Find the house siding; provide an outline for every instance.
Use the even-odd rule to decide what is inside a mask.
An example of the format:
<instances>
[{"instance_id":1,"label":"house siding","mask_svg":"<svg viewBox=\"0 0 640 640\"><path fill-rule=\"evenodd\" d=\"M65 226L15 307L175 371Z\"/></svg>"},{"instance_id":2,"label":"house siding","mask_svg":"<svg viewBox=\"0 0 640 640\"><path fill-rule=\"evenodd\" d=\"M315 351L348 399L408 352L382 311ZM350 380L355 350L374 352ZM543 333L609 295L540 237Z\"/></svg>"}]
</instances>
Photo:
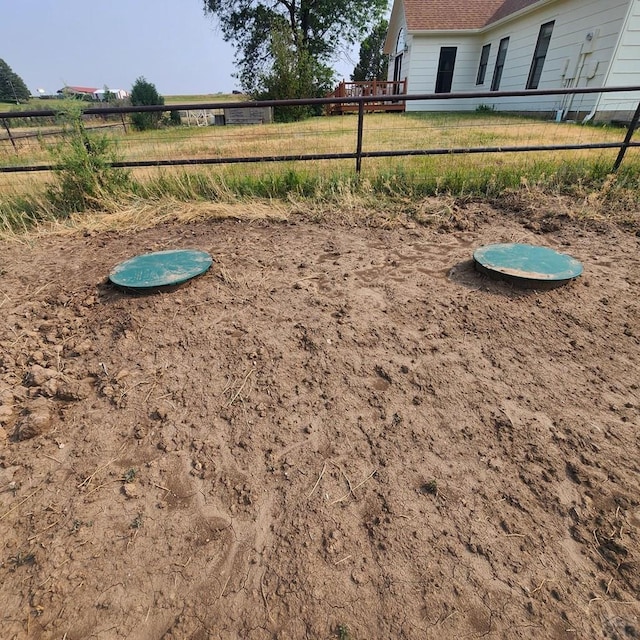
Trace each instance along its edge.
<instances>
[{"instance_id":1,"label":"house siding","mask_svg":"<svg viewBox=\"0 0 640 640\"><path fill-rule=\"evenodd\" d=\"M627 14L625 24L617 44L617 52L604 80L604 86L612 87L640 85L640 0L634 0ZM640 92L622 94L604 94L598 103L599 119L618 117L622 119L630 119L640 100Z\"/></svg>"},{"instance_id":2,"label":"house siding","mask_svg":"<svg viewBox=\"0 0 640 640\"><path fill-rule=\"evenodd\" d=\"M510 41L500 87L502 91L525 89L541 25L555 20L554 27L538 88L588 87L638 84L640 80L640 0L570 0L563 2L549 2L525 14L472 33L436 33L422 32L410 34L409 93L432 93L435 85L439 52L441 46L458 46L458 53L452 91L489 91L500 40L509 36ZM499 110L557 112L586 114L592 110L599 98L595 95L573 97L549 96L514 98L488 98L464 100L407 101L407 110L468 110L485 103ZM482 46L492 44L484 84L475 84ZM626 19L628 23L621 42L619 36ZM610 71L612 60L618 45L618 58ZM585 39L589 32L595 35L590 43ZM630 1L634 6L629 12Z\"/></svg>"},{"instance_id":3,"label":"house siding","mask_svg":"<svg viewBox=\"0 0 640 640\"><path fill-rule=\"evenodd\" d=\"M457 53L451 92L468 91L468 78L475 75L477 71L478 58L475 37L460 37L442 38L429 41L424 38L413 38L409 48L408 65L408 93L433 93L435 89L438 65L441 47L457 47ZM463 102L448 100L429 101L429 110L463 110L468 107ZM407 110L424 110L424 107L416 109L416 105L423 105L423 102L407 102Z\"/></svg>"}]
</instances>

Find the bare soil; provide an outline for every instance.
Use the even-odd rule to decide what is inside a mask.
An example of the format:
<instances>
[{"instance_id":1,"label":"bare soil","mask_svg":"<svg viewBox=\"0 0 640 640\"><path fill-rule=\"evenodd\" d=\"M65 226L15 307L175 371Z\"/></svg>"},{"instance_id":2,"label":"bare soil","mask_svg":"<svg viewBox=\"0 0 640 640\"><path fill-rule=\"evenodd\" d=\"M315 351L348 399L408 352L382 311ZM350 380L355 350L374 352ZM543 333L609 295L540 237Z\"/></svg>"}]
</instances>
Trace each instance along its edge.
<instances>
[{"instance_id":1,"label":"bare soil","mask_svg":"<svg viewBox=\"0 0 640 640\"><path fill-rule=\"evenodd\" d=\"M407 220L386 227L311 221L166 223L152 229L27 238L0 247L0 639L223 639L640 638L640 589L640 237L621 227L566 218L546 222L476 203L441 225L423 226ZM585 263L585 275L567 286L549 291L522 290L475 273L470 259L474 246L505 241L534 242L566 251ZM211 252L215 262L208 273L179 288L144 296L118 291L105 280L114 264L139 253L170 248L197 248Z\"/></svg>"}]
</instances>

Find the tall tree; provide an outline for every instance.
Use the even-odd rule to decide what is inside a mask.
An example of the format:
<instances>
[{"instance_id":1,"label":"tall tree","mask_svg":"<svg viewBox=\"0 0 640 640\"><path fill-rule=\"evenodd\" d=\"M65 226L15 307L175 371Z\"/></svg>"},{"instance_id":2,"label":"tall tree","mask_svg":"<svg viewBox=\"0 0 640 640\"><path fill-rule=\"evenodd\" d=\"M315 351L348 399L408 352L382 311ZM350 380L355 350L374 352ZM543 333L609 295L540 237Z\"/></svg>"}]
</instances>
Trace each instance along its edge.
<instances>
[{"instance_id":1,"label":"tall tree","mask_svg":"<svg viewBox=\"0 0 640 640\"><path fill-rule=\"evenodd\" d=\"M362 41L359 54L360 58L351 76L351 81L387 80L388 58L383 52L384 43L388 29L388 21L383 19L376 25L366 38Z\"/></svg>"},{"instance_id":2,"label":"tall tree","mask_svg":"<svg viewBox=\"0 0 640 640\"><path fill-rule=\"evenodd\" d=\"M11 68L4 60L0 59L0 101L17 102L30 100L30 92L23 81Z\"/></svg>"},{"instance_id":3,"label":"tall tree","mask_svg":"<svg viewBox=\"0 0 640 640\"><path fill-rule=\"evenodd\" d=\"M273 62L270 34L275 30L287 30L298 53L311 56L318 64L329 64L340 49L355 42L364 35L369 27L380 20L387 6L387 0L204 0L204 12L216 17L225 40L232 43L236 50L236 61L239 67L238 77L244 89L251 93L255 92L260 73L268 72Z\"/></svg>"}]
</instances>

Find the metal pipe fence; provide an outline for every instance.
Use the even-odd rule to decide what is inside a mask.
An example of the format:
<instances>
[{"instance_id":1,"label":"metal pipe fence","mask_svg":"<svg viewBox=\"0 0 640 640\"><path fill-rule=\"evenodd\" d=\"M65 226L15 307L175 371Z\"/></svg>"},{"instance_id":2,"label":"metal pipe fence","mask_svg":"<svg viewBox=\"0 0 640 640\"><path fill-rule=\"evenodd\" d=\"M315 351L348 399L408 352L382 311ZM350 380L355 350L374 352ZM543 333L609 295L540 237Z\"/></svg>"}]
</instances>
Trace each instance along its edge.
<instances>
[{"instance_id":1,"label":"metal pipe fence","mask_svg":"<svg viewBox=\"0 0 640 640\"><path fill-rule=\"evenodd\" d=\"M159 167L330 160L355 160L355 173L361 173L363 159L399 157L476 154L540 152L604 149L619 149L611 171L619 169L629 149L640 145L633 137L640 120L640 102L637 106L626 127L623 140L590 140L580 143L530 144L462 145L438 146L421 148L383 149L368 148L365 144L367 106L393 104L399 102L459 101L484 99L525 98L533 100L540 96L554 96L565 100L567 96L640 92L640 86L606 88L600 87L492 92L477 92L438 94L412 94L356 96L285 100L255 101L115 107L89 107L82 110L84 116L104 117L118 115L126 133L125 114L137 113L229 109L253 109L263 107L325 107L329 105L351 105L357 112L357 124L355 128L355 144L352 151L317 153L296 153L237 155L218 155L214 157L198 157L127 160L110 163L115 167ZM54 118L60 114L55 109L0 112L0 118L9 140L17 152L16 142L19 138L11 134L10 122L14 119L37 118ZM14 165L0 164L0 173L38 172L55 171L58 167L54 164L39 163Z\"/></svg>"}]
</instances>

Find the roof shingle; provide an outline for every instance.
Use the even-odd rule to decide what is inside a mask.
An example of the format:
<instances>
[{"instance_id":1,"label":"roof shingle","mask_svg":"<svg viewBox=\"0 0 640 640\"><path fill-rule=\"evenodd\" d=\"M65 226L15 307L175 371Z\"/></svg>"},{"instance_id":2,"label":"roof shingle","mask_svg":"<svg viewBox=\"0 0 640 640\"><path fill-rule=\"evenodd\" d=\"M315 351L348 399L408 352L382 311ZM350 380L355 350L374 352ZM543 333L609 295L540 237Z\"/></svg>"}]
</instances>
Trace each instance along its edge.
<instances>
[{"instance_id":1,"label":"roof shingle","mask_svg":"<svg viewBox=\"0 0 640 640\"><path fill-rule=\"evenodd\" d=\"M408 30L453 30L478 29L497 21L515 12L537 3L541 0L403 0L407 25Z\"/></svg>"}]
</instances>

